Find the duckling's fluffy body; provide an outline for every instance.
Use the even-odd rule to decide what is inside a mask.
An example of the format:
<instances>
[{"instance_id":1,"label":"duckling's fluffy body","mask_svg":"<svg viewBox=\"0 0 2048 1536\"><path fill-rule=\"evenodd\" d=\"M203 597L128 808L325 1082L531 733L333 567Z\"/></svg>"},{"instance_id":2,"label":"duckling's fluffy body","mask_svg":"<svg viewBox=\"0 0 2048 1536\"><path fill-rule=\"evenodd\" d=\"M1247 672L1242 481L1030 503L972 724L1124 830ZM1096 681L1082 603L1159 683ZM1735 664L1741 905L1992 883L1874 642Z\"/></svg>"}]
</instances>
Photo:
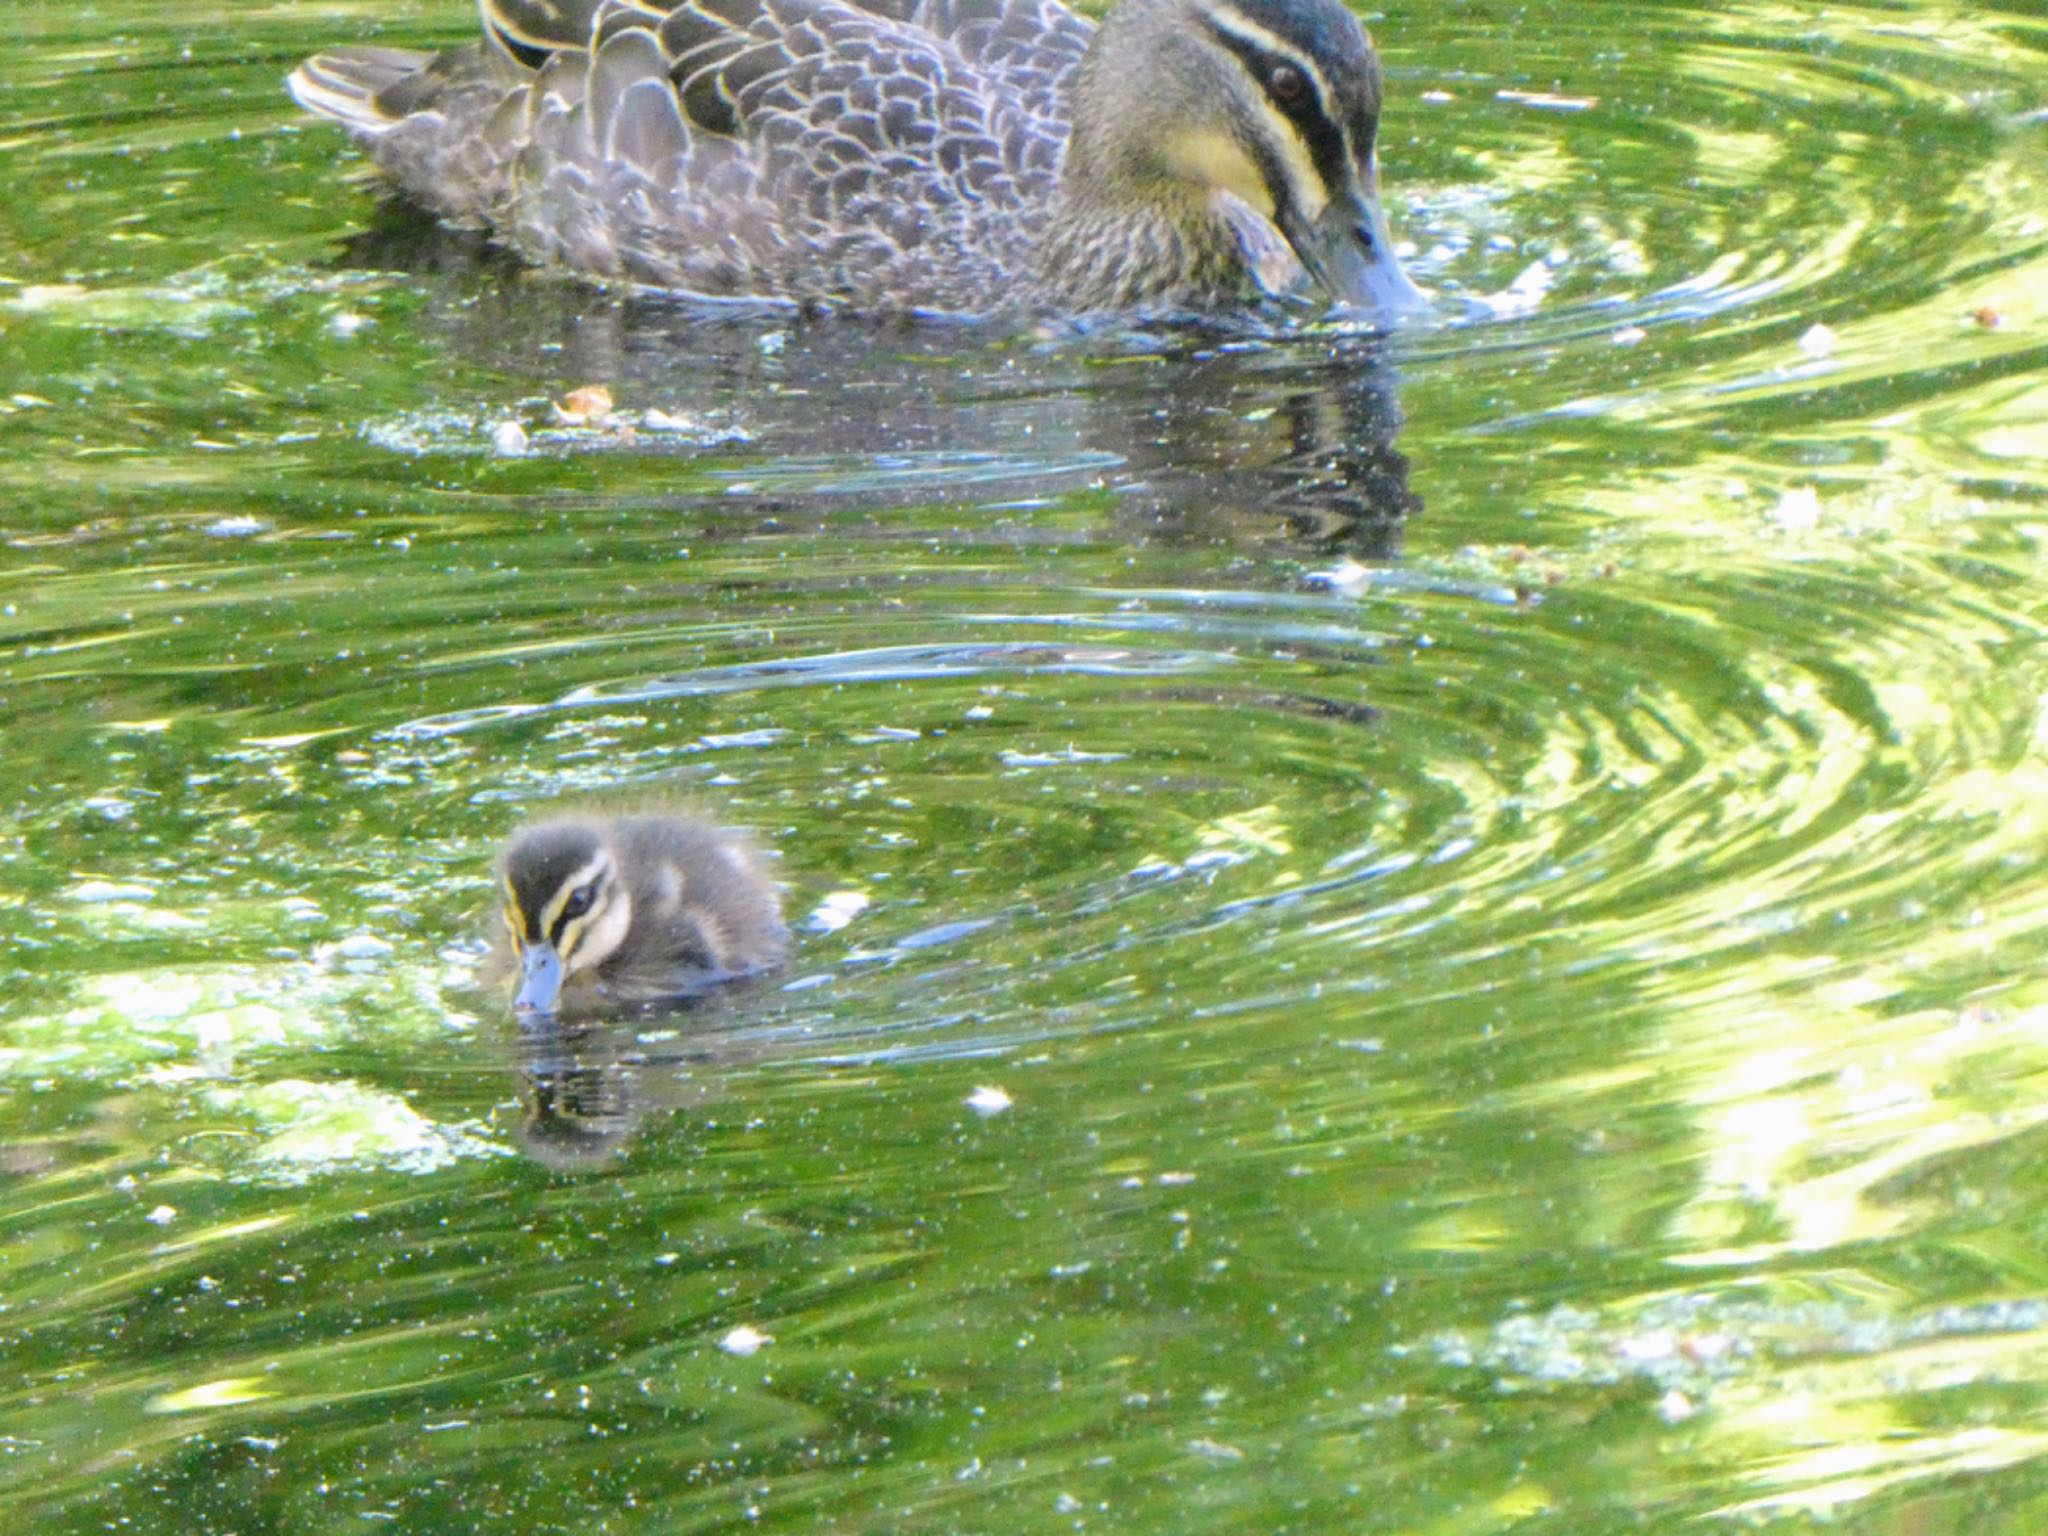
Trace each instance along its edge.
<instances>
[{"instance_id":1,"label":"duckling's fluffy body","mask_svg":"<svg viewBox=\"0 0 2048 1536\"><path fill-rule=\"evenodd\" d=\"M515 1009L524 1015L584 1016L673 1001L714 984L773 967L787 955L788 937L777 892L752 845L742 835L685 812L649 809L614 815L572 813L530 825L511 838L499 862L501 913L483 975L488 985L516 985Z\"/></svg>"}]
</instances>

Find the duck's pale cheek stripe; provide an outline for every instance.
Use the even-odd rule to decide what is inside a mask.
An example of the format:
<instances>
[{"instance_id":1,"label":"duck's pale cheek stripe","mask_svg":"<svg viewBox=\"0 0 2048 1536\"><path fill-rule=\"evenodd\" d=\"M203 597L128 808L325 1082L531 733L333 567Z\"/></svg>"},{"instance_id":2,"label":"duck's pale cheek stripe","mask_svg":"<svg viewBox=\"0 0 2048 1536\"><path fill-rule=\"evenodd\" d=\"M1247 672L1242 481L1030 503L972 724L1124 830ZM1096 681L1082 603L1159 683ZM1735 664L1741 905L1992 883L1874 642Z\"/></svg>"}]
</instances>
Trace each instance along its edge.
<instances>
[{"instance_id":1,"label":"duck's pale cheek stripe","mask_svg":"<svg viewBox=\"0 0 2048 1536\"><path fill-rule=\"evenodd\" d=\"M1215 9L1202 16L1202 23L1220 47L1238 59L1255 89L1263 131L1257 150L1272 182L1276 170L1280 179L1271 186L1271 197L1277 206L1290 207L1310 222L1320 217L1336 188L1346 179L1346 137L1330 117L1331 87L1314 59L1267 29L1235 14ZM1276 63L1291 66L1308 82L1313 100L1282 109L1270 96L1265 77Z\"/></svg>"}]
</instances>

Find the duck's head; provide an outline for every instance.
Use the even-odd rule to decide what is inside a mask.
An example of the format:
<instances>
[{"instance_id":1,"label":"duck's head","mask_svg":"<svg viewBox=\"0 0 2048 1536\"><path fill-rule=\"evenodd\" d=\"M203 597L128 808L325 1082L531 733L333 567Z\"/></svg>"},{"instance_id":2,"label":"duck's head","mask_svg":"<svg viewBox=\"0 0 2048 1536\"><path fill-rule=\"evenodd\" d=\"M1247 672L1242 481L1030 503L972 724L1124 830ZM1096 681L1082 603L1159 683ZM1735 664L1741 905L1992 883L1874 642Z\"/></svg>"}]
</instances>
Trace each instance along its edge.
<instances>
[{"instance_id":1,"label":"duck's head","mask_svg":"<svg viewBox=\"0 0 2048 1536\"><path fill-rule=\"evenodd\" d=\"M1194 208L1229 225L1246 263L1267 287L1266 258L1291 254L1328 301L1395 314L1421 306L1427 298L1401 270L1380 203L1375 149L1382 99L1382 72L1371 41L1340 0L1121 0L1103 24L1077 80L1065 177L1070 194L1100 189L1110 197Z\"/></svg>"},{"instance_id":2,"label":"duck's head","mask_svg":"<svg viewBox=\"0 0 2048 1536\"><path fill-rule=\"evenodd\" d=\"M623 947L632 923L632 900L626 883L620 876L616 856L600 824L572 820L546 823L520 834L505 851L502 868L503 918L519 961L520 982L513 1006L524 1016L553 1014L565 980L604 963Z\"/></svg>"}]
</instances>

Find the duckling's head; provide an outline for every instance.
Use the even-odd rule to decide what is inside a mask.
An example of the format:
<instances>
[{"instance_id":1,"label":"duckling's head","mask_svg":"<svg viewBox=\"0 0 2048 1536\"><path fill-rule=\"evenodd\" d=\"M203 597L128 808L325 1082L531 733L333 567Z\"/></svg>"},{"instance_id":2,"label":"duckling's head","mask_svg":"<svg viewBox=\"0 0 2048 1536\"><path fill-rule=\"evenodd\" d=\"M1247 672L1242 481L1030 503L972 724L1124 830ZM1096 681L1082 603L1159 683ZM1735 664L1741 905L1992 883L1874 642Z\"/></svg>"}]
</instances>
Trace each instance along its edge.
<instances>
[{"instance_id":1,"label":"duckling's head","mask_svg":"<svg viewBox=\"0 0 2048 1536\"><path fill-rule=\"evenodd\" d=\"M1247 266L1257 274L1268 256L1289 250L1328 300L1396 314L1427 302L1396 259L1379 198L1375 148L1382 98L1382 72L1371 41L1340 0L1122 0L1105 20L1079 72L1064 178L1070 196L1098 195L1177 209L1228 224Z\"/></svg>"},{"instance_id":2,"label":"duckling's head","mask_svg":"<svg viewBox=\"0 0 2048 1536\"><path fill-rule=\"evenodd\" d=\"M514 1001L515 1011L523 1015L552 1014L565 981L606 961L623 946L632 922L632 899L603 824L576 820L547 822L521 833L508 847L503 858L504 919L519 963L520 984Z\"/></svg>"}]
</instances>

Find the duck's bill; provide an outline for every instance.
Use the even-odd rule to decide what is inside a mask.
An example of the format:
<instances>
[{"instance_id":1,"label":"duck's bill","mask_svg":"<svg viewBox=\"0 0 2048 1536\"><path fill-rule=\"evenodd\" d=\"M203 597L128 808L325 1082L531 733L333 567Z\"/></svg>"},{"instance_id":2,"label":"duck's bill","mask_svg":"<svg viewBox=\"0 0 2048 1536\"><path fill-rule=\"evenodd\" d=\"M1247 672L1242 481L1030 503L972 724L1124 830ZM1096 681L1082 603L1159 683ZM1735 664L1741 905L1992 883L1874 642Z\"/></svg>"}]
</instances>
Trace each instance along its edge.
<instances>
[{"instance_id":1,"label":"duck's bill","mask_svg":"<svg viewBox=\"0 0 2048 1536\"><path fill-rule=\"evenodd\" d=\"M563 981L563 966L559 955L551 943L540 942L530 944L523 950L520 986L514 1000L514 1012L522 1016L551 1014L555 1012Z\"/></svg>"},{"instance_id":2,"label":"duck's bill","mask_svg":"<svg viewBox=\"0 0 2048 1536\"><path fill-rule=\"evenodd\" d=\"M1363 190L1333 198L1315 220L1309 221L1289 211L1282 214L1281 229L1306 270L1334 304L1370 310L1388 319L1426 307L1429 296L1406 275L1393 251L1390 231L1377 197Z\"/></svg>"}]
</instances>

